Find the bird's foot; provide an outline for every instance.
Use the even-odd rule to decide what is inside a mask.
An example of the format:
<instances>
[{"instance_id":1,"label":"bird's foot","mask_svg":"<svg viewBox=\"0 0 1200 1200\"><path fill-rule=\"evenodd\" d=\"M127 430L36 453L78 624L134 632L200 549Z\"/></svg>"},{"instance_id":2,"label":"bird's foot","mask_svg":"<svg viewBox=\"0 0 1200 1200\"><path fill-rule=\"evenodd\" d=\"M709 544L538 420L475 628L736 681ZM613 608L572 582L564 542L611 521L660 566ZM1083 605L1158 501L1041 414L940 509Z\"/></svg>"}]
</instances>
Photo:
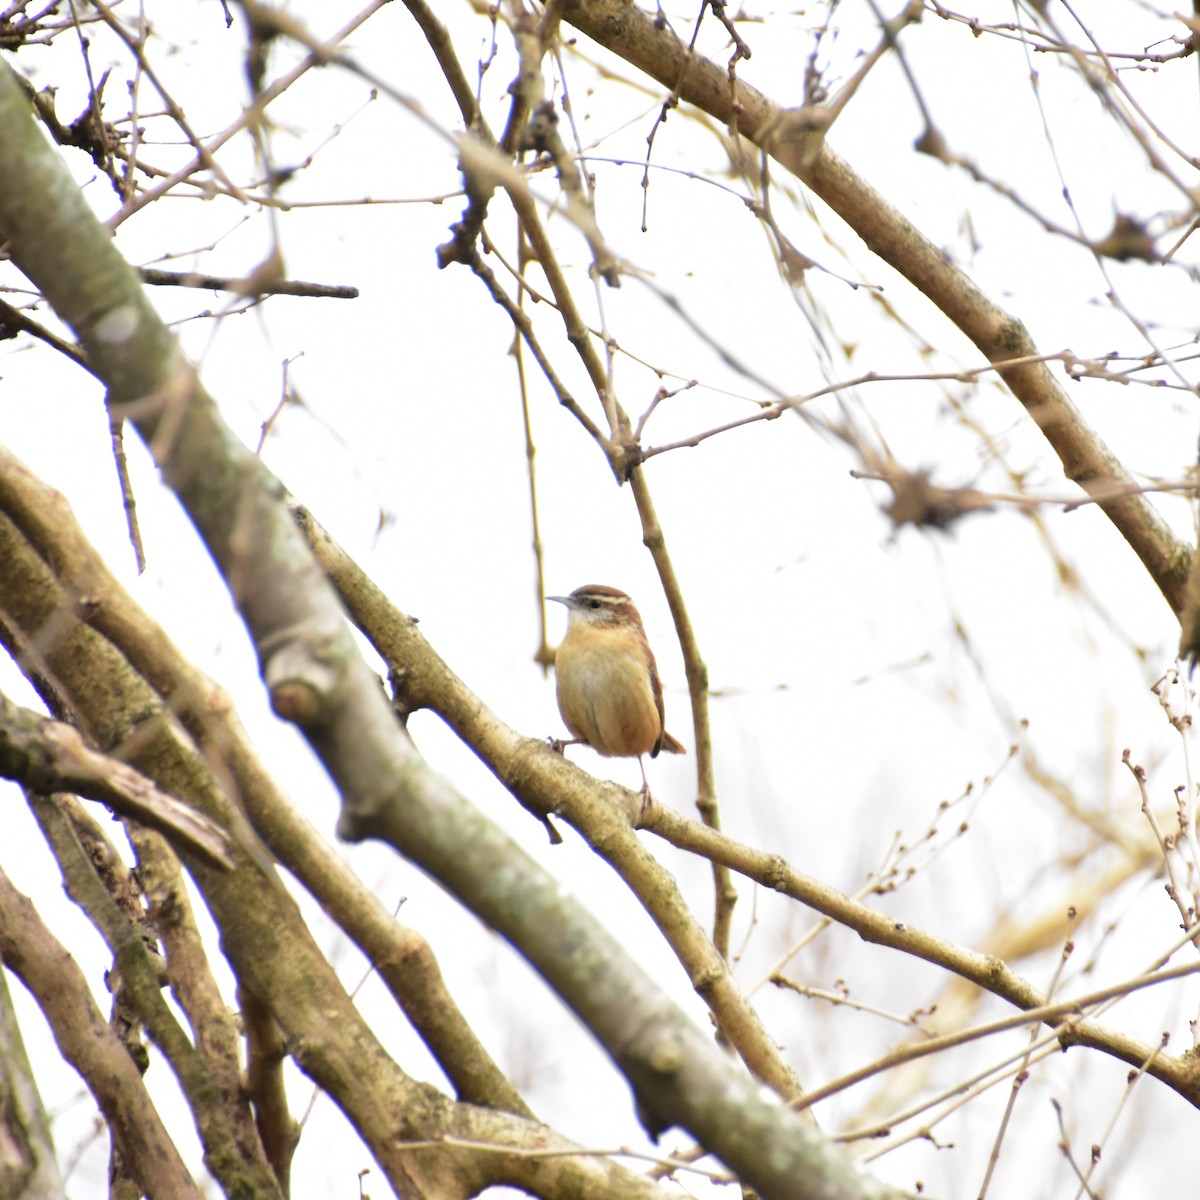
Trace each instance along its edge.
<instances>
[{"instance_id":1,"label":"bird's foot","mask_svg":"<svg viewBox=\"0 0 1200 1200\"><path fill-rule=\"evenodd\" d=\"M644 784L640 794L642 801L639 822L639 824L644 824L647 818L653 810L654 801L647 783Z\"/></svg>"}]
</instances>

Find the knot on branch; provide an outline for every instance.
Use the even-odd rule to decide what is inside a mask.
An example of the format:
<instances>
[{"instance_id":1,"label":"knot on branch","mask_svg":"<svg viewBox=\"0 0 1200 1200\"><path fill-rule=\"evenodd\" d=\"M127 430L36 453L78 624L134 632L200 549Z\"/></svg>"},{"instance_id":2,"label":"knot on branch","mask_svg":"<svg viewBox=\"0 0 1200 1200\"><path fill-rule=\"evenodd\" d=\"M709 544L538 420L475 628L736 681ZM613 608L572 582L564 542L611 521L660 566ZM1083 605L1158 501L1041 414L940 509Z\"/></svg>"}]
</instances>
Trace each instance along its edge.
<instances>
[{"instance_id":1,"label":"knot on branch","mask_svg":"<svg viewBox=\"0 0 1200 1200\"><path fill-rule=\"evenodd\" d=\"M268 687L272 708L278 716L308 730L322 723L336 695L343 672L343 656L339 648L339 631L301 625L278 632L260 645L263 678Z\"/></svg>"}]
</instances>

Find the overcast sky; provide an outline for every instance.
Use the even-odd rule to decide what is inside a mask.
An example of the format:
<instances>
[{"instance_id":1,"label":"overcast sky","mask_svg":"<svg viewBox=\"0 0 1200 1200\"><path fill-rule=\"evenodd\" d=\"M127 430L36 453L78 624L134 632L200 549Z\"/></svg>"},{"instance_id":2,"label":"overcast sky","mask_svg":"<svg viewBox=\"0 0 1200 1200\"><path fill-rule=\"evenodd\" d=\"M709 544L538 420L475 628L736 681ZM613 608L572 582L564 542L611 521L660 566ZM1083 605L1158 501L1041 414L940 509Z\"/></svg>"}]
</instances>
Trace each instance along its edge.
<instances>
[{"instance_id":1,"label":"overcast sky","mask_svg":"<svg viewBox=\"0 0 1200 1200\"><path fill-rule=\"evenodd\" d=\"M1180 745L1148 687L1172 664L1179 626L1131 552L1096 508L975 515L950 535L889 528L881 486L850 478L854 454L791 414L652 459L646 471L710 672L719 793L725 830L848 892L858 888L898 835L918 843L945 802L976 791L944 816L930 844L948 847L897 895L875 900L900 919L974 946L1005 910L1019 923L1068 902L1066 860L1094 849L1085 827L1065 820L1049 779L1134 826L1139 801L1119 754L1130 746L1163 807L1185 775ZM277 298L249 312L221 293L153 291L230 422L251 445L280 398L284 361L297 402L274 423L263 458L420 626L437 651L506 722L534 737L562 734L550 677L534 664L538 618L521 404L507 321L464 267L437 271L434 251L463 207L453 144L354 75L330 67L310 74L272 110L275 163L311 163L281 193L299 206L270 222L260 210L168 196L121 225L116 239L132 262L245 276L267 252L277 229L289 277L360 288L358 301ZM664 92L620 87L590 65L604 59L585 40L565 59L573 112L596 179L598 223L629 271L620 290L586 285L587 246L558 216L549 223L593 324L614 338L617 395L636 420L661 384L699 383L658 406L643 442L659 446L748 414L754 405L874 371L889 377L980 366L979 353L780 168L770 196L782 229L819 266L791 291L713 133L675 111L657 135L644 234L640 162ZM1145 355L1195 338L1192 243L1170 268L1097 261L958 170L912 151L922 119L895 58L878 65L830 133L830 144L1031 331L1045 353ZM187 654L232 692L267 761L295 802L332 839L337 797L299 738L268 714L244 632L208 559L132 434L128 448L149 566L139 579L125 535L99 389L52 353L17 339L0 347L0 416L6 444L61 492L114 569ZM1059 225L1103 237L1117 213L1181 213L1183 200L1065 63L929 15L901 37L908 65L945 141ZM381 898L431 939L455 995L537 1112L586 1145L639 1142L625 1084L517 958L392 852L370 844L341 850ZM682 661L632 501L581 429L535 376L529 388L547 588L558 595L589 581L622 587L638 600L664 678L669 729L694 749ZM880 381L812 405L828 419L842 412L882 450L944 483L1059 497L1075 494L1046 444L1010 396L985 376L979 383ZM642 911L577 836L558 848L435 718L418 713L412 731L426 757L600 914L698 1021L708 1020ZM149 51L196 129L208 137L235 119L245 99L240 26L229 32L211 3L149 10L159 35ZM1175 480L1196 460L1195 396L1180 389L1079 381L1070 394L1132 472ZM902 1040L901 1029L763 989L770 1028L816 1082ZM930 1001L943 982L934 971L834 931L800 961L796 976L819 988L849 977L860 997L902 1013ZM1034 1079L1028 1101L1029 1161L1058 1180L1048 1096L1095 1099L1072 1110L1083 1146L1097 1139L1120 1098L1126 1067L1075 1052ZM1102 965L1081 989L1142 969L1179 923L1155 881L1140 877L1115 894L1079 935ZM391 4L348 43L352 56L414 100L443 132L459 125L448 91L406 11ZM9 788L3 864L100 985L106 955L68 902L17 791ZM755 53L738 74L783 104L799 104L812 18L764 12L740 27ZM966 1195L995 1126L998 1099L954 1127L960 1154L901 1150L871 1168L908 1186L919 1172L935 1195ZM318 1101L297 1155L293 1196L351 1195L354 1171L370 1164L327 1101ZM739 979L752 984L816 918L743 882L735 938ZM1196 153L1196 70L1186 61L1122 77L1162 131ZM1179 1184L1187 1164L1165 1148L1187 1109L1165 1096L1147 1099L1128 1126L1164 1152L1136 1154L1138 1180ZM14 58L37 87L56 86L64 120L83 106L77 47L66 38ZM1195 990L1129 1000L1112 1020L1152 1043L1169 1026L1184 1049ZM836 89L875 40L869 6L846 2L821 57ZM1180 28L1123 3L1089 15L1101 43L1135 51ZM84 1138L91 1109L73 1076L41 1078L64 1161ZM372 979L359 1001L406 1069L442 1081ZM492 128L501 129L515 63L504 29L480 90ZM443 6L468 73L489 47L490 23L465 4ZM534 312L557 366L594 420L602 417L547 305ZM691 757L650 763L655 798L692 814ZM711 905L707 865L654 845L705 920ZM125 111L128 59L94 29L93 68L119 63L106 92L110 120ZM100 216L112 216L116 197L81 153L64 154ZM347 983L365 973L361 956L313 910L311 916ZM38 1067L54 1056L32 1004L15 988L24 1031ZM602 777L637 785L637 766L572 750L572 759ZM857 1123L871 1085L829 1104L822 1124ZM238 181L253 175L250 145L236 138L220 160ZM305 2L288 9L322 36L333 28L328 6ZM78 1196L101 1185L100 1145L77 1168ZM489 227L505 255L513 254L511 218L498 206ZM1159 508L1190 539L1191 507L1165 498ZM37 702L7 661L0 686L18 701ZM700 42L722 63L729 55L711 20ZM1021 969L1044 986L1057 950ZM1196 378L1186 347L1163 378ZM151 145L146 158L174 166L183 148ZM572 1106L583 1073L595 1082L586 1111ZM1023 755L985 788L1019 736ZM672 25L688 37L691 13L671 9ZM311 1087L297 1075L293 1099L302 1110ZM1077 881L1112 861L1092 853ZM279 47L269 78L295 58ZM692 326L661 301L677 297ZM143 79L142 109L158 111ZM170 130L148 120L149 142Z\"/></svg>"}]
</instances>

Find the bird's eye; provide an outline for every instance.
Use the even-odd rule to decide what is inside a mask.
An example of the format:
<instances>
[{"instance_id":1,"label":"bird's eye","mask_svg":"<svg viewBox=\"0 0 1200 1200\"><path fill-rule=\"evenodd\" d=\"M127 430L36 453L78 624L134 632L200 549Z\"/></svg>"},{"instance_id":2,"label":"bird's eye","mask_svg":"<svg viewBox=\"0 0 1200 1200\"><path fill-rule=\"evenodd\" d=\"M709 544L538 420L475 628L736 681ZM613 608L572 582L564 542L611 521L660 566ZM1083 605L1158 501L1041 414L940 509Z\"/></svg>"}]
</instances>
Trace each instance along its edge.
<instances>
[{"instance_id":1,"label":"bird's eye","mask_svg":"<svg viewBox=\"0 0 1200 1200\"><path fill-rule=\"evenodd\" d=\"M596 610L602 607L602 602L595 598L591 598L588 602L589 607Z\"/></svg>"}]
</instances>

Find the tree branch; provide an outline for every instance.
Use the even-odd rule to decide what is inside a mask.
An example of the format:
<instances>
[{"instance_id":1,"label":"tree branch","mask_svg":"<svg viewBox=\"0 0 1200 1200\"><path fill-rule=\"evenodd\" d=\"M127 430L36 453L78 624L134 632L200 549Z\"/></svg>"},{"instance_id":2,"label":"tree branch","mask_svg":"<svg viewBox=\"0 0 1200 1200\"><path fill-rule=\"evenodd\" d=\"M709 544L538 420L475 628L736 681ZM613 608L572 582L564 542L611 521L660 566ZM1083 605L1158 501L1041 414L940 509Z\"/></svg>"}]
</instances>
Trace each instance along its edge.
<instances>
[{"instance_id":1,"label":"tree branch","mask_svg":"<svg viewBox=\"0 0 1200 1200\"><path fill-rule=\"evenodd\" d=\"M0 871L0 960L19 977L33 995L50 1026L63 1057L80 1073L103 1113L127 1168L147 1194L189 1200L203 1200L203 1193L190 1176L146 1092L139 1070L97 1007L87 982L74 960L43 923L30 900L15 889L7 875Z\"/></svg>"},{"instance_id":2,"label":"tree branch","mask_svg":"<svg viewBox=\"0 0 1200 1200\"><path fill-rule=\"evenodd\" d=\"M114 812L152 828L214 866L232 869L226 836L212 821L156 788L153 782L127 765L90 749L75 728L17 705L0 694L0 775L15 780L36 793L70 791L108 805Z\"/></svg>"},{"instance_id":3,"label":"tree branch","mask_svg":"<svg viewBox=\"0 0 1200 1200\"><path fill-rule=\"evenodd\" d=\"M794 174L851 226L867 246L924 294L999 368L1000 375L1057 454L1067 478L1104 497L1097 502L1135 552L1177 616L1182 613L1191 550L1175 536L1143 495L1112 497L1112 487L1132 480L1101 438L1093 431L1042 361L1005 366L1010 360L1035 358L1039 353L1023 324L992 301L959 269L826 144L821 109L783 109L739 78L735 94L726 70L692 53L668 26L625 0L565 0L563 19L668 88L677 88L682 99L727 125L736 121L737 130Z\"/></svg>"},{"instance_id":4,"label":"tree branch","mask_svg":"<svg viewBox=\"0 0 1200 1200\"><path fill-rule=\"evenodd\" d=\"M203 538L249 627L276 713L297 724L343 792L339 832L349 839L381 837L434 876L482 919L509 939L581 1017L629 1079L653 1128L681 1125L769 1200L808 1191L830 1197L890 1196L892 1190L864 1176L804 1120L763 1097L756 1084L675 1006L598 923L543 870L426 766L401 729L345 628L343 614L281 503L279 485L231 434L150 307L133 273L33 124L27 104L8 67L0 63L0 165L21 186L0 190L0 221L15 261L80 337L116 408L136 424ZM236 872L219 875L197 866L195 875L224 931L231 963L241 982L266 1000L293 1044L298 1061L321 1085L334 1089L394 1182L415 1172L443 1197L477 1185L491 1168L479 1157L460 1159L426 1149L407 1154L399 1147L398 1124L446 1129L475 1115L404 1078L363 1023L281 888L247 855ZM71 698L98 725L131 718L76 690ZM289 954L265 953L286 932ZM64 675L73 668L59 653L55 666ZM151 753L147 738L134 760ZM495 1123L518 1119L490 1112Z\"/></svg>"}]
</instances>

